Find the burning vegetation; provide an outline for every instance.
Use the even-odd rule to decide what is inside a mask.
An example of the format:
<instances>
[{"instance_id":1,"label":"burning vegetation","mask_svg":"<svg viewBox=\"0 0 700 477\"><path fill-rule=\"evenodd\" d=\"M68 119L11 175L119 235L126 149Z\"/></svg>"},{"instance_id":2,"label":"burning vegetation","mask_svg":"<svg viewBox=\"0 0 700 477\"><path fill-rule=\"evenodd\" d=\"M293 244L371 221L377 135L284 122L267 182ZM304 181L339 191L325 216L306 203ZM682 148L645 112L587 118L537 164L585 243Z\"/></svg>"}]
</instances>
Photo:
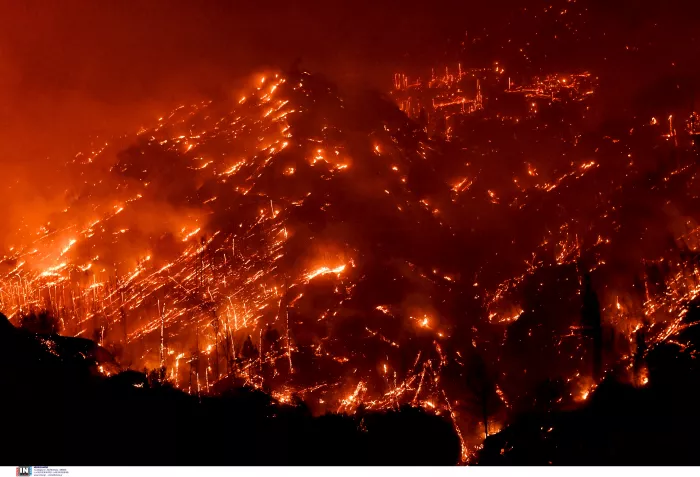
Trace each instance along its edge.
<instances>
[{"instance_id":1,"label":"burning vegetation","mask_svg":"<svg viewBox=\"0 0 700 477\"><path fill-rule=\"evenodd\" d=\"M644 388L650 380L644 357L655 345L675 343L681 350L692 346L679 338L694 322L687 319L688 306L700 292L700 229L697 223L697 153L693 134L672 130L672 142L647 118L612 128L595 123L595 82L591 73L559 73L514 84L502 67L466 69L459 67L425 83L397 74L391 97L369 94L347 95L321 76L298 71L261 74L243 94L231 99L183 105L137 133L79 154L64 166L79 180L67 186L67 207L52 214L38 231L20 227L4 256L0 292L0 308L16 325L92 339L113 353L123 368L156 370L155 379L201 399L243 385L268 392L279 404L302 400L314 414L386 411L411 405L448 419L460 440L462 461L472 459L485 438L505 427L515 412L545 403L551 409L573 409L589 401L606 376ZM557 378L563 382L544 399L537 386Z\"/></svg>"}]
</instances>

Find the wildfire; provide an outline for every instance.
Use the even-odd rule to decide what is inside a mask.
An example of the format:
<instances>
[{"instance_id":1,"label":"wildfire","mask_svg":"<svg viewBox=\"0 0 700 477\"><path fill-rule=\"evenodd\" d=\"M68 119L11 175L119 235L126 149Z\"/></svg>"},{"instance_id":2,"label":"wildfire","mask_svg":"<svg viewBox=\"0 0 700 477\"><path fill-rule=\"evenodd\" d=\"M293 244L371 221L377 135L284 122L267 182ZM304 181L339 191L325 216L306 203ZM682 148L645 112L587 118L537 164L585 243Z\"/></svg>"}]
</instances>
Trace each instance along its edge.
<instances>
[{"instance_id":1,"label":"wildfire","mask_svg":"<svg viewBox=\"0 0 700 477\"><path fill-rule=\"evenodd\" d=\"M356 145L333 123L331 114L302 134L292 120L314 107L314 94L331 94L327 88L313 91L306 81L267 76L256 78L250 91L220 108L207 104L178 109L138 135L145 143L143 154L119 159L103 182L87 188L85 215L74 206L64 208L63 224L45 224L5 256L7 265L0 280L0 305L14 319L32 309L47 309L66 322L66 333L88 337L102 328L106 343L122 343L134 355L134 367L165 365L172 383L192 393L209 392L234 378L260 389L272 389L273 397L285 404L304 392L324 409L352 412L361 404L373 409L391 409L404 402L450 416L459 435L465 459L477 438L467 433L459 414L446 377L468 369L467 349L475 349L492 359L500 376L514 376L502 352L510 342L556 350L556 368L571 377L581 364L584 338L530 325L530 318L547 314L579 322L562 310L579 309L578 283L584 273L617 259L625 189L616 182L633 170L615 174L588 199L582 198L592 175L608 173L609 162L596 155L537 160L536 154L501 164L489 175L490 149L467 148L444 173L439 141L389 121ZM614 287L601 296L603 319L637 333L648 318L650 343L665 341L689 326L683 319L687 303L700 295L700 272L695 266L676 266L665 279L663 291L655 290L652 278L643 277L645 300L635 309ZM406 114L416 117L415 95L426 94L423 105L442 114L468 115L482 110L481 87L447 98L447 92L473 81L462 67L419 84L397 75L395 97ZM585 98L590 90L588 75L555 75L507 89L526 98L524 105ZM171 183L158 183L157 163L141 162L155 150L179 158L167 164L181 174ZM571 401L587 402L597 385L584 372L571 379ZM504 408L516 407L519 397L501 380L495 391ZM683 240L691 251L699 250L700 229L686 225ZM685 163L668 172L669 181L695 174ZM162 203L172 190L183 191L174 213ZM562 272L551 280L566 293L545 295L551 275ZM436 193L414 185L429 174ZM648 370L640 370L636 384L648 384ZM299 356L314 358L310 370ZM550 341L534 341L537 334L551 336ZM595 211L577 217L578 208Z\"/></svg>"},{"instance_id":2,"label":"wildfire","mask_svg":"<svg viewBox=\"0 0 700 477\"><path fill-rule=\"evenodd\" d=\"M344 270L346 269L346 265L340 265L332 269L326 266L324 266L319 268L306 274L306 280L309 281L319 276L330 274L335 274L339 277Z\"/></svg>"}]
</instances>

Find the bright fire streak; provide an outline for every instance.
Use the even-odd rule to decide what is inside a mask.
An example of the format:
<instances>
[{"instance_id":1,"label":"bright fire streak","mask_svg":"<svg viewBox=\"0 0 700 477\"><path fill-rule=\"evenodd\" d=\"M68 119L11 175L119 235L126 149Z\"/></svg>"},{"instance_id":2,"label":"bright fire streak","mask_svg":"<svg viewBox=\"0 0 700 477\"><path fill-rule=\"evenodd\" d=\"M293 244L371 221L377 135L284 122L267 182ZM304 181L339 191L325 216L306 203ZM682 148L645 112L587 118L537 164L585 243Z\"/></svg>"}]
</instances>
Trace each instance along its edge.
<instances>
[{"instance_id":1,"label":"bright fire streak","mask_svg":"<svg viewBox=\"0 0 700 477\"><path fill-rule=\"evenodd\" d=\"M342 265L332 269L325 266L315 270L307 274L306 276L307 282L318 276L327 274L332 273L340 275L345 269L347 265Z\"/></svg>"},{"instance_id":2,"label":"bright fire streak","mask_svg":"<svg viewBox=\"0 0 700 477\"><path fill-rule=\"evenodd\" d=\"M78 241L74 239L72 239L68 242L70 243L62 250L61 255L62 256L69 251L72 246Z\"/></svg>"},{"instance_id":3,"label":"bright fire streak","mask_svg":"<svg viewBox=\"0 0 700 477\"><path fill-rule=\"evenodd\" d=\"M66 263L64 262L59 265L54 267L51 267L42 272L41 276L45 277L58 274L56 272L66 267Z\"/></svg>"},{"instance_id":4,"label":"bright fire streak","mask_svg":"<svg viewBox=\"0 0 700 477\"><path fill-rule=\"evenodd\" d=\"M185 242L187 241L193 236L200 232L201 228L197 228L197 229L188 234L183 238L183 242Z\"/></svg>"}]
</instances>

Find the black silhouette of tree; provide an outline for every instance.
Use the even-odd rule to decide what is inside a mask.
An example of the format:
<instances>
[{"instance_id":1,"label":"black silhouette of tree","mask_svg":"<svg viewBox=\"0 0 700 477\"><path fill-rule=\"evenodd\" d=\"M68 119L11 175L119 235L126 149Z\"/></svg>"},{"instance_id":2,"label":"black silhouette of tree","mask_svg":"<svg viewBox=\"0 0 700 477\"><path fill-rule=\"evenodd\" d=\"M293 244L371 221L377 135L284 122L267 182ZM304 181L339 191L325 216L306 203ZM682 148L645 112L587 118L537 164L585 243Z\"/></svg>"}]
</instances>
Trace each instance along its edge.
<instances>
[{"instance_id":1,"label":"black silhouette of tree","mask_svg":"<svg viewBox=\"0 0 700 477\"><path fill-rule=\"evenodd\" d=\"M428 126L428 117L426 112L424 108L421 108L418 119L418 123L421 129L421 130L426 131Z\"/></svg>"},{"instance_id":2,"label":"black silhouette of tree","mask_svg":"<svg viewBox=\"0 0 700 477\"><path fill-rule=\"evenodd\" d=\"M474 410L480 414L484 430L484 437L489 437L489 419L497 406L498 398L495 381L490 374L483 358L479 354L475 354L468 365L466 379L467 386L472 396L472 403L475 409Z\"/></svg>"},{"instance_id":3,"label":"black silhouette of tree","mask_svg":"<svg viewBox=\"0 0 700 477\"><path fill-rule=\"evenodd\" d=\"M644 362L644 358L648 347L646 339L646 323L644 323L641 328L638 329L635 334L635 344L636 348L634 353L633 366L635 376L635 380L638 381L639 379L639 374L642 368Z\"/></svg>"},{"instance_id":4,"label":"black silhouette of tree","mask_svg":"<svg viewBox=\"0 0 700 477\"><path fill-rule=\"evenodd\" d=\"M268 324L266 329L263 335L263 339L265 344L265 348L268 349L277 351L279 349L280 335L277 329Z\"/></svg>"},{"instance_id":5,"label":"black silhouette of tree","mask_svg":"<svg viewBox=\"0 0 700 477\"><path fill-rule=\"evenodd\" d=\"M46 310L43 310L38 312L32 311L22 316L20 320L20 328L24 329L33 333L40 334L59 334L62 330L61 320Z\"/></svg>"},{"instance_id":6,"label":"black silhouette of tree","mask_svg":"<svg viewBox=\"0 0 700 477\"><path fill-rule=\"evenodd\" d=\"M243 345L241 353L243 358L247 360L253 360L258 358L259 354L257 347L253 344L251 336L249 335Z\"/></svg>"},{"instance_id":7,"label":"black silhouette of tree","mask_svg":"<svg viewBox=\"0 0 700 477\"><path fill-rule=\"evenodd\" d=\"M115 343L108 343L107 349L114 358L119 362L123 361L124 355L124 348L123 343L117 342Z\"/></svg>"},{"instance_id":8,"label":"black silhouette of tree","mask_svg":"<svg viewBox=\"0 0 700 477\"><path fill-rule=\"evenodd\" d=\"M585 274L583 282L583 287L582 296L583 302L581 312L581 318L584 336L592 338L593 348L593 375L595 382L599 381L602 376L602 364L603 340L602 319L600 309L600 304L597 295L592 287L590 274Z\"/></svg>"},{"instance_id":9,"label":"black silhouette of tree","mask_svg":"<svg viewBox=\"0 0 700 477\"><path fill-rule=\"evenodd\" d=\"M162 368L154 368L147 374L147 378L148 382L151 387L159 387L163 386L167 384L166 375L167 370L165 366L160 367Z\"/></svg>"}]
</instances>

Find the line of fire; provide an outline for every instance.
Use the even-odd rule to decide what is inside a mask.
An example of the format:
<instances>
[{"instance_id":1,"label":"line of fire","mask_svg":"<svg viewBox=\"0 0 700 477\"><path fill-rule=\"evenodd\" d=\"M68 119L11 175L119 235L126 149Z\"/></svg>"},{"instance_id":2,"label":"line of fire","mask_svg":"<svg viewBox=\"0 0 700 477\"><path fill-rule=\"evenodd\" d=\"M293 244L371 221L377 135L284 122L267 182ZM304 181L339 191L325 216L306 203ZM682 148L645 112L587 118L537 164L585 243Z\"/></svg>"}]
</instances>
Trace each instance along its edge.
<instances>
[{"instance_id":1,"label":"line of fire","mask_svg":"<svg viewBox=\"0 0 700 477\"><path fill-rule=\"evenodd\" d=\"M693 213L698 198L697 139L700 121L693 108L662 111L663 117L635 117L596 129L599 79L594 72L555 72L538 76L519 75L498 62L483 68L458 65L431 70L428 80L396 73L389 94L354 104L330 81L302 70L278 71L256 76L236 99L184 104L131 135L94 145L63 165L78 180L67 191L63 206L36 230L17 223L12 246L2 252L0 308L13 326L33 331L45 351L59 357L62 337L87 338L98 345L89 351L96 374L107 380L127 370L144 371L147 386L167 386L201 400L242 386L266 392L281 406L304 402L313 415L395 410L407 405L446 419L459 439L459 462L506 458L519 446L507 440L514 417L525 408L574 412L588 406L608 381L639 393L654 384L654 351L671 349L694 360L698 352L689 337L695 330L700 282L700 227ZM535 430L540 440L558 433L554 425Z\"/></svg>"}]
</instances>

